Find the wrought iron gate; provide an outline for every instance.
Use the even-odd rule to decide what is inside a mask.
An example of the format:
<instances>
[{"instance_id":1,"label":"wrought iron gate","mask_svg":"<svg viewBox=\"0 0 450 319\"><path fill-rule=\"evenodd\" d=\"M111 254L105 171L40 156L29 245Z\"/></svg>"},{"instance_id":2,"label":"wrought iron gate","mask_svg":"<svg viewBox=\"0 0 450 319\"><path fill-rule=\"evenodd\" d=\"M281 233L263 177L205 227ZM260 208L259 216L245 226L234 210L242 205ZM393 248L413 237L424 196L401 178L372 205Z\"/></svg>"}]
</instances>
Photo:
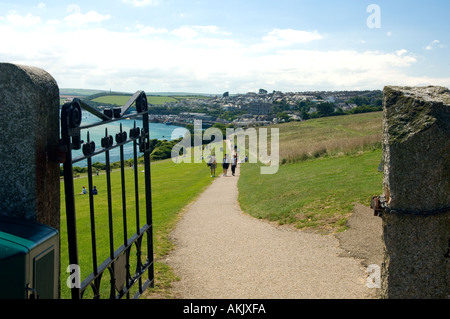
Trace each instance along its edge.
<instances>
[{"instance_id":1,"label":"wrought iron gate","mask_svg":"<svg viewBox=\"0 0 450 319\"><path fill-rule=\"evenodd\" d=\"M92 246L92 272L78 285L71 286L71 294L73 299L82 299L87 289L91 287L94 298L101 298L101 287L103 274L108 270L110 278L107 298L139 298L147 287L153 287L154 283L152 212L150 159L150 135L147 97L143 91L137 91L123 107L105 109L101 112L79 99L64 104L61 110L61 153L63 165L69 258L70 265L79 265L79 255L77 237L77 226L86 227L85 225L77 225L73 169L75 163L86 161L88 182L87 194L89 201L90 227ZM96 212L95 200L92 157L104 153L106 166L107 212ZM128 144L133 146L133 176L134 182L132 186L135 200L135 209L136 231L134 235L129 236L129 226L126 221L129 208L126 203L128 186L125 182L126 171L124 153L124 147ZM108 214L109 257L101 263L98 262L96 224L96 218L101 214ZM120 152L121 208L113 207L113 193L111 189L111 172L110 151L117 148ZM124 119L134 120L134 127L127 133L120 124L114 138L105 128L105 135L101 139L100 146L90 139L88 130L107 124L116 123ZM140 211L144 205L140 204L139 193L139 181L142 171L138 172L138 152L143 153L143 165L145 196L145 221L141 222ZM117 219L117 211L121 211L122 224L123 240L119 248L115 249L114 238L114 219ZM98 123L81 126L82 118L82 108L101 119ZM87 141L81 141L81 130L87 130ZM82 150L83 155L73 157L72 150ZM134 103L137 112L130 114L126 113ZM136 265L136 269L130 269L130 259L135 257L133 261ZM136 120L142 120L142 129L136 125ZM136 256L132 256L131 250L136 250ZM146 280L144 273L149 273ZM132 171L128 169L127 176Z\"/></svg>"}]
</instances>

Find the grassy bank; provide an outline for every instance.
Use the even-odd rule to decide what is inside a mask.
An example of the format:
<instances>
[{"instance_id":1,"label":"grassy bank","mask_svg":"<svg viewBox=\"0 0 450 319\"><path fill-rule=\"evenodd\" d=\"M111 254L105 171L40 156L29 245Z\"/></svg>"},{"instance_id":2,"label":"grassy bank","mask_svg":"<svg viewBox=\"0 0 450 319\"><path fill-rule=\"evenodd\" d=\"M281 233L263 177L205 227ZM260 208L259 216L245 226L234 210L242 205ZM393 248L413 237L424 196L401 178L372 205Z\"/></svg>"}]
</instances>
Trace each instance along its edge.
<instances>
[{"instance_id":1,"label":"grassy bank","mask_svg":"<svg viewBox=\"0 0 450 319\"><path fill-rule=\"evenodd\" d=\"M292 122L276 126L279 130L280 138L280 162L285 164L299 162L307 159L321 156L325 154L332 155L345 154L381 147L382 123L382 112L368 113L315 119L302 122Z\"/></svg>"},{"instance_id":2,"label":"grassy bank","mask_svg":"<svg viewBox=\"0 0 450 319\"><path fill-rule=\"evenodd\" d=\"M243 164L239 184L239 201L243 210L256 218L265 219L283 224L290 224L302 229L311 229L326 233L344 230L347 218L351 215L355 201L369 206L371 197L382 193L382 173L377 171L381 158L381 142L382 114L372 113L315 119L304 122L294 122L273 126L279 129L280 141L280 160L282 164L275 175L260 175L260 165Z\"/></svg>"},{"instance_id":3,"label":"grassy bank","mask_svg":"<svg viewBox=\"0 0 450 319\"><path fill-rule=\"evenodd\" d=\"M211 181L208 168L203 164L175 164L170 160L151 163L154 240L155 256L156 262L155 266L156 286L154 291L164 293L168 284L175 279L171 271L161 260L173 247L168 235L176 224L179 214L185 206L191 202ZM89 208L89 199L87 195L75 195L76 206L77 228L79 257L82 279L92 272L91 243ZM98 261L100 263L107 258L109 251L109 244L106 187L106 174L100 174L100 176L93 176L93 181L99 192L95 197L95 214ZM123 227L120 170L115 170L111 173L114 223L114 244L116 250L123 242ZM68 260L66 220L64 202L64 184L61 183L61 290L62 298L69 298L70 292L65 284L68 276L66 269L69 264ZM129 227L128 238L135 233L135 207L133 169L127 167L125 177L127 188L127 196L126 201L128 214L127 223ZM139 182L139 187L141 196L139 200L141 221L145 219L144 179L142 173ZM74 181L75 192L81 192L82 186L88 186L87 177L82 175ZM103 289L107 289L108 284L103 284ZM106 272L105 277L110 275ZM107 277L104 282L108 281Z\"/></svg>"},{"instance_id":4,"label":"grassy bank","mask_svg":"<svg viewBox=\"0 0 450 319\"><path fill-rule=\"evenodd\" d=\"M381 150L374 150L357 154L337 157L329 157L307 160L300 163L285 165L281 166L277 174L271 175L259 175L259 165L242 164L239 185L239 201L242 209L256 218L265 219L283 224L291 224L300 229L311 229L325 233L345 230L346 221L352 212L355 201L369 206L372 195L376 195L382 193L382 174L377 170L381 157Z\"/></svg>"}]
</instances>

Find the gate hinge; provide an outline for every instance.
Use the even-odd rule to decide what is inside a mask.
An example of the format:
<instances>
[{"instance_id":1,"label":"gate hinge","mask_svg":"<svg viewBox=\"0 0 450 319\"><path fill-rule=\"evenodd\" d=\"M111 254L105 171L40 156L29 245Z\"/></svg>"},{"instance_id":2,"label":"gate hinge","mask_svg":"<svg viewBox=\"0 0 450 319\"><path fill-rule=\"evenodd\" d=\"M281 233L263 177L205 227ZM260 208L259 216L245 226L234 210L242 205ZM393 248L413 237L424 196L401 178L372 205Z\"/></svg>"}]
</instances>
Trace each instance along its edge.
<instances>
[{"instance_id":1,"label":"gate hinge","mask_svg":"<svg viewBox=\"0 0 450 319\"><path fill-rule=\"evenodd\" d=\"M48 155L50 161L58 163L64 163L68 149L67 144L66 146L60 138L58 145L50 148Z\"/></svg>"}]
</instances>

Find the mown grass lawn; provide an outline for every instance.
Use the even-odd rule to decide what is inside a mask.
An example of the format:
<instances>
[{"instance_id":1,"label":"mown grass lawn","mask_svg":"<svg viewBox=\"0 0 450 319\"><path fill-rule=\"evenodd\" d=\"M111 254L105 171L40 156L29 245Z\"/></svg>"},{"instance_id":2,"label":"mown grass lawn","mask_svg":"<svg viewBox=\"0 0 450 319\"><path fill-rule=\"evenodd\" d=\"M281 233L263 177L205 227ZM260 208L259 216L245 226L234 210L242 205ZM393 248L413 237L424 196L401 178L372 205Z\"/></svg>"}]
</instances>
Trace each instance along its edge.
<instances>
[{"instance_id":1,"label":"mown grass lawn","mask_svg":"<svg viewBox=\"0 0 450 319\"><path fill-rule=\"evenodd\" d=\"M160 261L173 247L168 235L176 224L179 214L185 206L195 199L211 182L208 167L203 164L176 164L169 160L152 163L151 168L152 186L153 228L155 263L155 291L164 291L166 285L175 279L170 269ZM82 281L93 269L91 253L92 240L90 230L89 199L88 195L75 195L79 260ZM96 239L98 254L98 266L109 256L108 211L106 189L106 174L102 171L97 177L94 173L93 182L100 194L94 196L95 206ZM111 175L112 187L114 231L114 244L116 250L124 243L120 170L114 170ZM65 272L69 264L68 257L66 221L64 195L64 183L61 183L61 292L62 298L70 298L70 291L66 285L66 281L69 274ZM136 232L135 201L133 169L128 167L125 171L125 180L127 191L126 199L128 232L127 237L131 237ZM139 181L140 197L139 201L141 226L145 223L145 196L144 188L143 167L139 167ZM74 180L75 193L80 193L83 186L88 186L88 178L82 175ZM109 284L102 284L106 298L107 297Z\"/></svg>"},{"instance_id":2,"label":"mown grass lawn","mask_svg":"<svg viewBox=\"0 0 450 319\"><path fill-rule=\"evenodd\" d=\"M345 229L347 219L352 211L355 202L370 205L371 196L382 194L382 173L378 172L378 168L381 158L381 150L374 150L356 154L336 157L329 157L307 160L299 163L280 166L279 171L272 175L261 175L259 169L260 165L242 164L241 169L241 174L239 182L239 201L242 209L256 218L265 219L283 224L291 224L301 229L310 229L325 233L337 232Z\"/></svg>"}]
</instances>

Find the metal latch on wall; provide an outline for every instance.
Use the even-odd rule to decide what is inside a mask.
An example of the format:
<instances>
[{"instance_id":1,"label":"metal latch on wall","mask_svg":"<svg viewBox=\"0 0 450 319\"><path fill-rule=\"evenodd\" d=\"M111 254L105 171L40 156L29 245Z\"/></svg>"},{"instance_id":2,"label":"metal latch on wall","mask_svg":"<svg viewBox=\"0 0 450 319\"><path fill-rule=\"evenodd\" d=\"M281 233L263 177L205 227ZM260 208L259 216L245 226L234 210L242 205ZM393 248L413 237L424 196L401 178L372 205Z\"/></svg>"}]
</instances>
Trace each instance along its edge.
<instances>
[{"instance_id":1,"label":"metal latch on wall","mask_svg":"<svg viewBox=\"0 0 450 319\"><path fill-rule=\"evenodd\" d=\"M386 204L385 197L383 196L373 196L371 202L371 206L369 206L373 209L374 213L374 216L377 216L382 217L383 213L385 212L387 207Z\"/></svg>"},{"instance_id":2,"label":"metal latch on wall","mask_svg":"<svg viewBox=\"0 0 450 319\"><path fill-rule=\"evenodd\" d=\"M371 202L371 207L374 212L374 216L382 217L384 213L392 213L405 214L413 216L429 216L438 215L444 213L450 212L450 207L439 208L434 210L426 211L407 211L395 209L391 209L388 204L385 196L373 196Z\"/></svg>"}]
</instances>

